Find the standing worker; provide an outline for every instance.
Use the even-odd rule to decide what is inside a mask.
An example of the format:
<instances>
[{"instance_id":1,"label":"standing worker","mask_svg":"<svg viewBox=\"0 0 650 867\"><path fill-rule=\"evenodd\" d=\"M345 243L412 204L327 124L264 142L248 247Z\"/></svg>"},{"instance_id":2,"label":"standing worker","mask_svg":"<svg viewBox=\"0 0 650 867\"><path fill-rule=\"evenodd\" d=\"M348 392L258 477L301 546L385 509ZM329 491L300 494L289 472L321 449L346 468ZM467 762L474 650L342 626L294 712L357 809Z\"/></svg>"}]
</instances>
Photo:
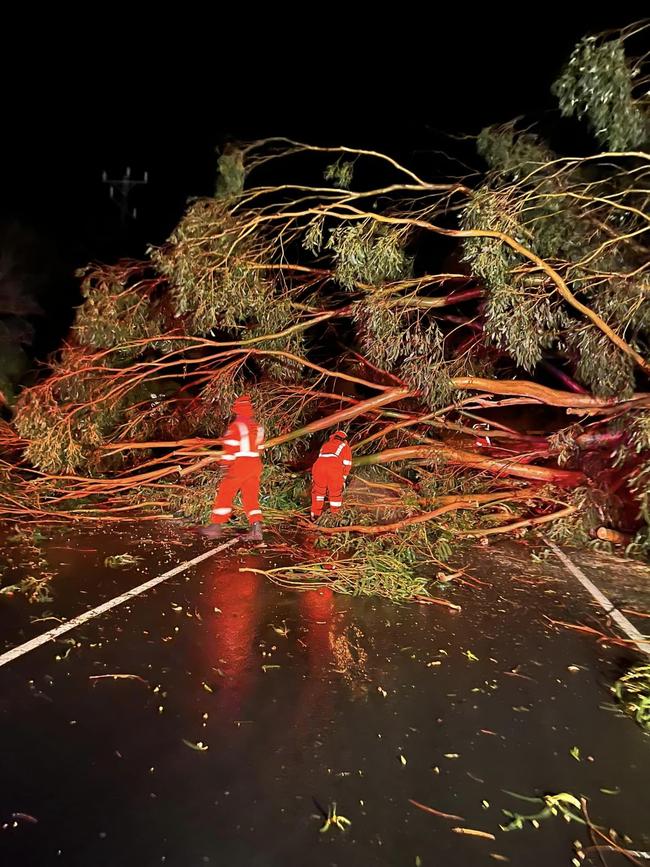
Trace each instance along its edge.
<instances>
[{"instance_id":1,"label":"standing worker","mask_svg":"<svg viewBox=\"0 0 650 867\"><path fill-rule=\"evenodd\" d=\"M324 444L312 469L312 495L311 516L313 521L322 514L326 493L329 499L330 511L334 514L338 513L342 505L342 497L344 485L351 468L352 462L351 452L345 432L338 430Z\"/></svg>"},{"instance_id":2,"label":"standing worker","mask_svg":"<svg viewBox=\"0 0 650 867\"><path fill-rule=\"evenodd\" d=\"M250 524L250 531L241 538L245 541L262 542L261 513L259 502L259 493L262 464L259 451L263 448L264 430L256 422L250 396L244 395L235 400L233 407L235 418L228 428L221 442L223 446L221 465L227 469L218 487L209 525L201 529L202 534L212 539L221 537L223 530L223 526L229 519L233 510L233 502L237 493L241 491L243 507Z\"/></svg>"}]
</instances>

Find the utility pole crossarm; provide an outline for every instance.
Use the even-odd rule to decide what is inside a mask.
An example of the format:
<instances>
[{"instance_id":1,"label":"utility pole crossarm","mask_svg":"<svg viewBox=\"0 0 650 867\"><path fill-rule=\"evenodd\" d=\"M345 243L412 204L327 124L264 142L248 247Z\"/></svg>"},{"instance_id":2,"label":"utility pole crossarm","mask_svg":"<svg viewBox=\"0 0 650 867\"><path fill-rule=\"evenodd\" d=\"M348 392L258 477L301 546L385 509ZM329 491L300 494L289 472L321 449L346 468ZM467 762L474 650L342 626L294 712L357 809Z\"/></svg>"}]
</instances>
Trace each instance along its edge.
<instances>
[{"instance_id":1,"label":"utility pole crossarm","mask_svg":"<svg viewBox=\"0 0 650 867\"><path fill-rule=\"evenodd\" d=\"M112 201L116 203L120 211L122 224L126 223L128 216L135 220L137 217L137 210L134 206L133 210L129 208L129 196L135 187L148 184L148 171L145 171L142 178L135 178L131 176L131 167L127 166L122 178L109 178L107 172L103 170L102 177L102 183L109 185L109 195Z\"/></svg>"}]
</instances>

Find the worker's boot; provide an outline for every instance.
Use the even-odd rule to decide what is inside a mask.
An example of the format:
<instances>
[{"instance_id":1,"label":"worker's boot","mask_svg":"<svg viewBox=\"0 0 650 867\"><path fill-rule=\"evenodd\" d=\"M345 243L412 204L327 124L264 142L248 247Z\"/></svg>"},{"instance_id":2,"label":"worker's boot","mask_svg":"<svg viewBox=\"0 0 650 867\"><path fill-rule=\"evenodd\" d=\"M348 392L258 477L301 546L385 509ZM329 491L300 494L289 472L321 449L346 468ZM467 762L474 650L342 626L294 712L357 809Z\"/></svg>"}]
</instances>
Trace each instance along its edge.
<instances>
[{"instance_id":1,"label":"worker's boot","mask_svg":"<svg viewBox=\"0 0 650 867\"><path fill-rule=\"evenodd\" d=\"M224 533L224 528L222 524L213 523L202 527L197 531L203 536L213 540L220 539Z\"/></svg>"},{"instance_id":2,"label":"worker's boot","mask_svg":"<svg viewBox=\"0 0 650 867\"><path fill-rule=\"evenodd\" d=\"M263 542L262 526L261 522L254 522L250 527L249 531L241 537L242 541L253 542Z\"/></svg>"}]
</instances>

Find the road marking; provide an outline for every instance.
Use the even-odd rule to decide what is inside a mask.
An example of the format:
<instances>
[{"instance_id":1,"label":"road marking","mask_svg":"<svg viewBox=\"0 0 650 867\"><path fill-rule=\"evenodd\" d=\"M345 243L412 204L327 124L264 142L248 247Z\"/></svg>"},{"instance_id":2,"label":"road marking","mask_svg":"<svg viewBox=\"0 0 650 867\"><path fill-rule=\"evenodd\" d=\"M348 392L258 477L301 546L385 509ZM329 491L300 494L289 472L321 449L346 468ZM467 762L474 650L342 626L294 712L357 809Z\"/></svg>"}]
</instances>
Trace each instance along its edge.
<instances>
[{"instance_id":1,"label":"road marking","mask_svg":"<svg viewBox=\"0 0 650 867\"><path fill-rule=\"evenodd\" d=\"M572 562L554 543L545 538L545 542L565 566L580 582L605 612L618 626L621 630L637 647L643 653L650 655L650 643L636 628L614 605L582 571L579 567Z\"/></svg>"},{"instance_id":2,"label":"road marking","mask_svg":"<svg viewBox=\"0 0 650 867\"><path fill-rule=\"evenodd\" d=\"M146 592L157 585L226 549L239 541L236 537L222 544L201 554L190 560L184 562L172 569L66 622L22 644L11 649L0 655L0 667L10 662L67 632Z\"/></svg>"}]
</instances>

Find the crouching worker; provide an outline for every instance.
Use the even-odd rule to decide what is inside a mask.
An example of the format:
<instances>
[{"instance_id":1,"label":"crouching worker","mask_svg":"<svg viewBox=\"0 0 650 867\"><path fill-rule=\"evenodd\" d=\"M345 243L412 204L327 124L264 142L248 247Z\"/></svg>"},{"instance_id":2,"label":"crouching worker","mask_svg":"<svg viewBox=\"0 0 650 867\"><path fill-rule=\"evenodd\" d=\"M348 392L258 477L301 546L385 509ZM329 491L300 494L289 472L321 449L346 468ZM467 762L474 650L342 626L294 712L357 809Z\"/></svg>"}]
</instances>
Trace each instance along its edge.
<instances>
[{"instance_id":1,"label":"crouching worker","mask_svg":"<svg viewBox=\"0 0 650 867\"><path fill-rule=\"evenodd\" d=\"M351 450L344 431L336 431L323 445L312 469L312 497L311 514L312 520L317 519L322 513L327 494L331 513L335 514L340 511L342 504L343 489L352 464Z\"/></svg>"},{"instance_id":2,"label":"crouching worker","mask_svg":"<svg viewBox=\"0 0 650 867\"><path fill-rule=\"evenodd\" d=\"M230 425L221 441L224 449L220 464L227 470L218 487L209 525L201 529L202 534L212 539L220 537L232 513L234 499L237 493L241 491L242 503L250 525L250 531L241 538L245 541L262 542L261 512L259 501L260 480L262 469L260 452L263 447L264 429L256 423L250 398L246 395L236 398L233 406L234 420Z\"/></svg>"}]
</instances>

